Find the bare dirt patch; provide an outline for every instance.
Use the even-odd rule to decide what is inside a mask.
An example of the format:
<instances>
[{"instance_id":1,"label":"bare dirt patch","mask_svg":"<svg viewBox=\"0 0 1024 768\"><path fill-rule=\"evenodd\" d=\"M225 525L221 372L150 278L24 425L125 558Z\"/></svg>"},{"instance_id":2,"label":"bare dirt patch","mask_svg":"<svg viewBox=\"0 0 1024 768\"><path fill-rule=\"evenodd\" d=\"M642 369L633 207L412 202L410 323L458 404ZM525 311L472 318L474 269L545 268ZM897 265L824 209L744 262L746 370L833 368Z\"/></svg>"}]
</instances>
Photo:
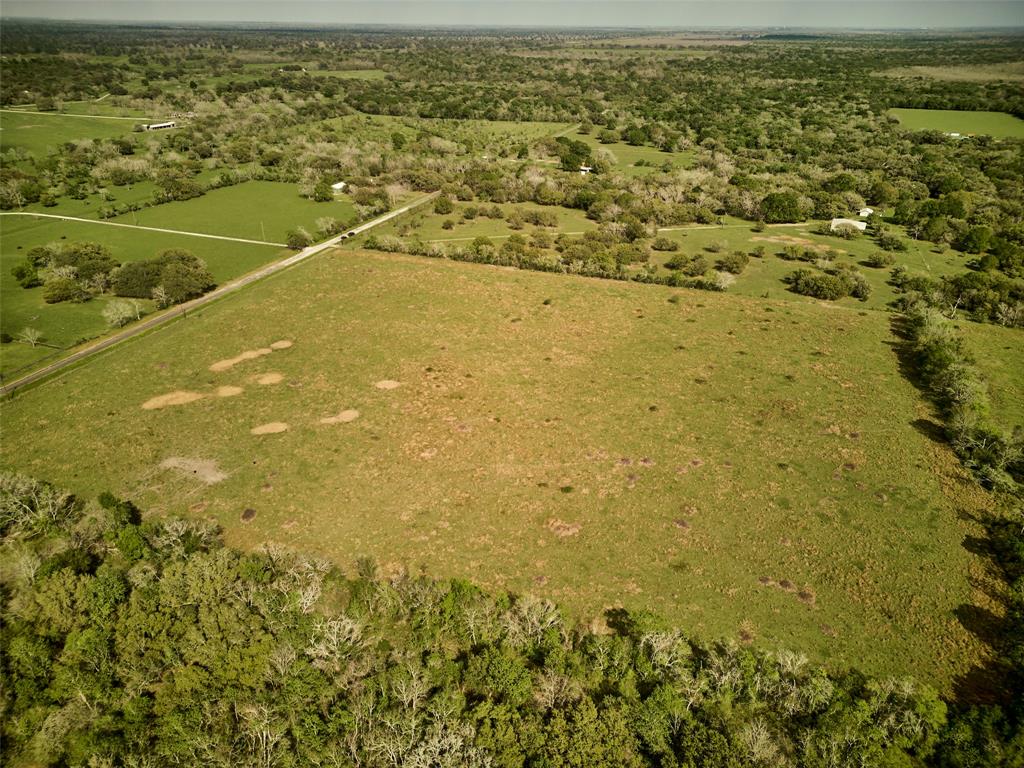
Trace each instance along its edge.
<instances>
[{"instance_id":1,"label":"bare dirt patch","mask_svg":"<svg viewBox=\"0 0 1024 768\"><path fill-rule=\"evenodd\" d=\"M252 508L247 508L241 513L240 517L241 521L246 523L252 521L256 516L256 510Z\"/></svg>"},{"instance_id":2,"label":"bare dirt patch","mask_svg":"<svg viewBox=\"0 0 1024 768\"><path fill-rule=\"evenodd\" d=\"M283 374L276 372L269 372L256 377L256 382L261 385L272 385L280 383L284 378Z\"/></svg>"},{"instance_id":3,"label":"bare dirt patch","mask_svg":"<svg viewBox=\"0 0 1024 768\"><path fill-rule=\"evenodd\" d=\"M577 523L567 523L558 519L552 518L547 521L546 525L554 534L560 538L566 538L575 536L581 531L581 525Z\"/></svg>"},{"instance_id":4,"label":"bare dirt patch","mask_svg":"<svg viewBox=\"0 0 1024 768\"><path fill-rule=\"evenodd\" d=\"M337 414L337 415L320 419L320 424L328 424L349 423L359 418L359 411L352 409L346 409Z\"/></svg>"},{"instance_id":5,"label":"bare dirt patch","mask_svg":"<svg viewBox=\"0 0 1024 768\"><path fill-rule=\"evenodd\" d=\"M150 410L161 409L167 407L187 404L203 398L205 396L195 392L179 390L152 398L143 403L141 407L145 410Z\"/></svg>"},{"instance_id":6,"label":"bare dirt patch","mask_svg":"<svg viewBox=\"0 0 1024 768\"><path fill-rule=\"evenodd\" d=\"M384 390L392 390L396 389L401 386L400 382L392 380L382 380L375 383L374 385L377 389Z\"/></svg>"},{"instance_id":7,"label":"bare dirt patch","mask_svg":"<svg viewBox=\"0 0 1024 768\"><path fill-rule=\"evenodd\" d=\"M250 433L254 435L263 435L280 433L289 430L289 424L282 422L271 422L266 424L260 425L251 429Z\"/></svg>"},{"instance_id":8,"label":"bare dirt patch","mask_svg":"<svg viewBox=\"0 0 1024 768\"><path fill-rule=\"evenodd\" d=\"M273 350L267 347L251 350L247 350L234 357L221 360L214 363L209 366L209 370L213 372L223 372L229 370L239 363L271 354Z\"/></svg>"},{"instance_id":9,"label":"bare dirt patch","mask_svg":"<svg viewBox=\"0 0 1024 768\"><path fill-rule=\"evenodd\" d=\"M779 235L777 236L756 236L751 238L751 241L758 242L765 242L786 245L796 245L821 253L834 250L840 253L846 253L843 250L823 244L817 243L809 239L785 235Z\"/></svg>"},{"instance_id":10,"label":"bare dirt patch","mask_svg":"<svg viewBox=\"0 0 1024 768\"><path fill-rule=\"evenodd\" d=\"M219 469L217 461L204 459L181 457L171 457L161 462L160 467L166 469L172 469L207 484L214 484L222 481L229 476Z\"/></svg>"},{"instance_id":11,"label":"bare dirt patch","mask_svg":"<svg viewBox=\"0 0 1024 768\"><path fill-rule=\"evenodd\" d=\"M293 341L289 340L280 340L274 342L270 344L270 348L274 350L281 350L289 348L293 345Z\"/></svg>"},{"instance_id":12,"label":"bare dirt patch","mask_svg":"<svg viewBox=\"0 0 1024 768\"><path fill-rule=\"evenodd\" d=\"M219 397L231 397L239 395L244 392L243 388L231 385L224 385L226 386L221 386L216 389L216 395Z\"/></svg>"}]
</instances>

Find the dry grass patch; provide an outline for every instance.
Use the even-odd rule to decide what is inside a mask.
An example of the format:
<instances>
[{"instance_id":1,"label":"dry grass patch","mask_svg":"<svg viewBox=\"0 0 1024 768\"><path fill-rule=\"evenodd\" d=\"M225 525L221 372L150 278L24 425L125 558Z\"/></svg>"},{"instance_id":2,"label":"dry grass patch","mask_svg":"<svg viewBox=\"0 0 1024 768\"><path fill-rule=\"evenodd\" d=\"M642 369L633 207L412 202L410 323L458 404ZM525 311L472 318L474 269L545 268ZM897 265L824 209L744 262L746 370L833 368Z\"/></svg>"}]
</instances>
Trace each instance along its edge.
<instances>
[{"instance_id":1,"label":"dry grass patch","mask_svg":"<svg viewBox=\"0 0 1024 768\"><path fill-rule=\"evenodd\" d=\"M249 431L253 435L262 435L282 433L289 429L289 425L284 422L270 422L265 424L254 427Z\"/></svg>"},{"instance_id":2,"label":"dry grass patch","mask_svg":"<svg viewBox=\"0 0 1024 768\"><path fill-rule=\"evenodd\" d=\"M353 409L346 409L337 414L337 415L320 419L320 423L327 425L342 423L349 423L357 419L360 415L358 411Z\"/></svg>"},{"instance_id":3,"label":"dry grass patch","mask_svg":"<svg viewBox=\"0 0 1024 768\"><path fill-rule=\"evenodd\" d=\"M400 382L392 380L382 380L375 383L374 385L377 389L384 390L392 390L396 389L401 386Z\"/></svg>"},{"instance_id":4,"label":"dry grass patch","mask_svg":"<svg viewBox=\"0 0 1024 768\"><path fill-rule=\"evenodd\" d=\"M255 381L260 385L274 385L280 383L284 378L283 374L276 372L269 372L256 377Z\"/></svg>"},{"instance_id":5,"label":"dry grass patch","mask_svg":"<svg viewBox=\"0 0 1024 768\"><path fill-rule=\"evenodd\" d=\"M230 385L226 385L216 388L216 394L219 397L233 397L242 394L244 391L242 387Z\"/></svg>"},{"instance_id":6,"label":"dry grass patch","mask_svg":"<svg viewBox=\"0 0 1024 768\"><path fill-rule=\"evenodd\" d=\"M142 404L141 408L145 410L155 410L175 406L187 404L201 399L205 396L196 392L182 390L178 390L166 394L154 397L146 401Z\"/></svg>"},{"instance_id":7,"label":"dry grass patch","mask_svg":"<svg viewBox=\"0 0 1024 768\"><path fill-rule=\"evenodd\" d=\"M164 469L171 469L189 477L195 478L206 484L211 485L225 480L228 476L225 472L221 471L216 461L204 459L180 457L171 457L161 462L160 467Z\"/></svg>"}]
</instances>

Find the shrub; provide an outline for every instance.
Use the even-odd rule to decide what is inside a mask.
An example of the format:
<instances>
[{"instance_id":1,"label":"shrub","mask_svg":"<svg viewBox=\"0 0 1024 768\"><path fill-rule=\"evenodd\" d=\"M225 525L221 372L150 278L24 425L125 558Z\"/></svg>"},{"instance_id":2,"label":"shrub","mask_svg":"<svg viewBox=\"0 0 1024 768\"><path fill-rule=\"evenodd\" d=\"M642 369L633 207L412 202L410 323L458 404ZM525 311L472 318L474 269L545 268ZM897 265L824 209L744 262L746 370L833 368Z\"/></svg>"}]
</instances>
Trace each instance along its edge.
<instances>
[{"instance_id":1,"label":"shrub","mask_svg":"<svg viewBox=\"0 0 1024 768\"><path fill-rule=\"evenodd\" d=\"M740 251L736 251L717 260L715 269L736 275L741 274L749 262L749 258L746 253Z\"/></svg>"},{"instance_id":2,"label":"shrub","mask_svg":"<svg viewBox=\"0 0 1024 768\"><path fill-rule=\"evenodd\" d=\"M434 208L434 212L440 215L448 215L452 213L454 209L453 203L449 197L445 195L440 195L435 201Z\"/></svg>"},{"instance_id":3,"label":"shrub","mask_svg":"<svg viewBox=\"0 0 1024 768\"><path fill-rule=\"evenodd\" d=\"M651 248L656 251L665 252L674 252L678 250L679 244L667 237L661 236L656 238L655 238L651 245Z\"/></svg>"},{"instance_id":4,"label":"shrub","mask_svg":"<svg viewBox=\"0 0 1024 768\"><path fill-rule=\"evenodd\" d=\"M888 231L882 230L877 237L877 243L879 247L886 251L907 251L907 244L898 236Z\"/></svg>"},{"instance_id":5,"label":"shrub","mask_svg":"<svg viewBox=\"0 0 1024 768\"><path fill-rule=\"evenodd\" d=\"M818 272L808 269L799 269L789 275L786 279L792 291L799 294L826 300L837 300L849 295L849 286L839 277Z\"/></svg>"},{"instance_id":6,"label":"shrub","mask_svg":"<svg viewBox=\"0 0 1024 768\"><path fill-rule=\"evenodd\" d=\"M705 246L705 250L712 253L720 253L728 248L728 242L724 240L716 240L709 243Z\"/></svg>"},{"instance_id":7,"label":"shrub","mask_svg":"<svg viewBox=\"0 0 1024 768\"><path fill-rule=\"evenodd\" d=\"M296 250L300 250L307 247L312 244L312 239L309 233L304 229L300 227L287 233L286 242L289 248Z\"/></svg>"},{"instance_id":8,"label":"shrub","mask_svg":"<svg viewBox=\"0 0 1024 768\"><path fill-rule=\"evenodd\" d=\"M865 263L868 267L879 268L884 268L893 265L895 262L895 257L890 253L879 251L873 253L866 258Z\"/></svg>"},{"instance_id":9,"label":"shrub","mask_svg":"<svg viewBox=\"0 0 1024 768\"><path fill-rule=\"evenodd\" d=\"M90 294L82 288L77 280L67 277L57 277L47 281L44 286L43 298L46 303L51 304L69 301L80 302L88 300Z\"/></svg>"},{"instance_id":10,"label":"shrub","mask_svg":"<svg viewBox=\"0 0 1024 768\"><path fill-rule=\"evenodd\" d=\"M11 273L22 288L30 288L42 285L42 281L39 276L36 268L29 259L12 268Z\"/></svg>"},{"instance_id":11,"label":"shrub","mask_svg":"<svg viewBox=\"0 0 1024 768\"><path fill-rule=\"evenodd\" d=\"M125 264L112 274L112 290L117 296L139 298L150 298L154 289L160 282L161 266L154 260L145 260Z\"/></svg>"}]
</instances>

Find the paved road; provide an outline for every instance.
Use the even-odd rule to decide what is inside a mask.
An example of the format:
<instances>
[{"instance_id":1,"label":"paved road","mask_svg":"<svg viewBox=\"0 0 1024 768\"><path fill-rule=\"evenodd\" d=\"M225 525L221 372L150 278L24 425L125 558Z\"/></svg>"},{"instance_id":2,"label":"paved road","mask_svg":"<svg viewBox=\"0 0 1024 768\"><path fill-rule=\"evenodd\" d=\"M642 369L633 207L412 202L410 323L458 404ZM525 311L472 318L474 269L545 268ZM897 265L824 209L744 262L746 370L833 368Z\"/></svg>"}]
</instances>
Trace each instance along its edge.
<instances>
[{"instance_id":1,"label":"paved road","mask_svg":"<svg viewBox=\"0 0 1024 768\"><path fill-rule=\"evenodd\" d=\"M329 248L333 247L353 234L361 234L411 210L436 197L438 193L434 192L328 240L304 249L282 260L278 261L226 284L203 296L141 321L122 331L78 350L67 356L0 387L0 394L8 394L27 385L47 377L71 365L174 319L246 286L297 264Z\"/></svg>"},{"instance_id":2,"label":"paved road","mask_svg":"<svg viewBox=\"0 0 1024 768\"><path fill-rule=\"evenodd\" d=\"M23 216L71 221L151 231L229 241L251 244L276 246L283 248L288 246L283 243L276 243L265 241L215 235L204 233L195 232L128 224L103 220L90 219L54 214L48 214L32 212L0 212L0 216Z\"/></svg>"},{"instance_id":3,"label":"paved road","mask_svg":"<svg viewBox=\"0 0 1024 768\"><path fill-rule=\"evenodd\" d=\"M138 123L147 122L149 118L143 117L131 117L100 115L76 113L54 112L43 112L21 109L0 109L0 112L5 113L26 114L44 116L70 116L112 120L130 120Z\"/></svg>"}]
</instances>

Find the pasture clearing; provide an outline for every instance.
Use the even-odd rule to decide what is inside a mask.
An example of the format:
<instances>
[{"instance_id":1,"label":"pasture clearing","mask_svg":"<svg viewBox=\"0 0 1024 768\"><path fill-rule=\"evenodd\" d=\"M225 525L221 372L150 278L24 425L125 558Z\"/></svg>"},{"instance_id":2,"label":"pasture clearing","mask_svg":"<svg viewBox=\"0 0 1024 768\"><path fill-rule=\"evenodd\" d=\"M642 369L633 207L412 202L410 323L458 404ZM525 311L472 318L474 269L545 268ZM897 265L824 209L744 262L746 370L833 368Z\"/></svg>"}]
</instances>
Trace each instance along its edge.
<instances>
[{"instance_id":1,"label":"pasture clearing","mask_svg":"<svg viewBox=\"0 0 1024 768\"><path fill-rule=\"evenodd\" d=\"M684 151L666 152L656 147L645 145L637 146L622 142L603 144L593 135L582 135L574 132L569 134L569 138L585 142L595 151L604 150L610 153L614 159L613 170L621 172L629 176L640 176L661 171L664 166L672 170L691 167L694 157L693 153Z\"/></svg>"},{"instance_id":2,"label":"pasture clearing","mask_svg":"<svg viewBox=\"0 0 1024 768\"><path fill-rule=\"evenodd\" d=\"M43 287L23 289L11 274L11 269L25 258L25 254L34 246L57 242L89 241L102 243L110 249L114 258L122 262L152 258L160 251L171 248L182 248L192 252L204 260L218 283L222 283L272 261L284 252L280 248L106 226L98 224L4 215L2 219L3 236L0 245L0 330L13 336L26 326L42 331L46 343L63 349L103 334L109 330L101 312L112 297L103 295L84 303L65 302L47 305L43 300ZM0 344L0 373L8 377L11 372L34 364L54 354L58 350L41 346L34 348L22 343ZM151 301L140 301L144 310L151 309Z\"/></svg>"},{"instance_id":3,"label":"pasture clearing","mask_svg":"<svg viewBox=\"0 0 1024 768\"><path fill-rule=\"evenodd\" d=\"M3 110L0 114L0 150L5 152L12 148L26 150L39 159L53 152L62 144L76 140L113 138L131 134L134 122L122 119L65 115L57 113L46 113Z\"/></svg>"},{"instance_id":4,"label":"pasture clearing","mask_svg":"<svg viewBox=\"0 0 1024 768\"><path fill-rule=\"evenodd\" d=\"M210 190L200 197L188 200L166 203L116 217L111 221L154 227L201 232L211 234L281 243L285 241L289 231L302 226L315 236L317 218L332 217L344 223L352 223L355 219L355 209L344 194L332 201L319 203L301 196L297 185L282 182L250 181L241 184Z\"/></svg>"},{"instance_id":5,"label":"pasture clearing","mask_svg":"<svg viewBox=\"0 0 1024 768\"><path fill-rule=\"evenodd\" d=\"M897 77L920 77L938 80L957 82L988 82L995 81L1024 82L1024 62L1017 61L994 64L954 65L946 66L909 66L887 70L881 73L886 76Z\"/></svg>"},{"instance_id":6,"label":"pasture clearing","mask_svg":"<svg viewBox=\"0 0 1024 768\"><path fill-rule=\"evenodd\" d=\"M976 364L988 382L994 420L1005 429L1024 428L1024 347L1021 330L1003 327L991 324L980 324L964 320L958 324L960 331L964 338L966 349L974 356Z\"/></svg>"},{"instance_id":7,"label":"pasture clearing","mask_svg":"<svg viewBox=\"0 0 1024 768\"><path fill-rule=\"evenodd\" d=\"M1024 138L1024 121L1010 114L999 112L894 108L887 112L896 118L904 128L911 130L933 130L948 133L958 133L964 136L975 134L988 135L997 138Z\"/></svg>"},{"instance_id":8,"label":"pasture clearing","mask_svg":"<svg viewBox=\"0 0 1024 768\"><path fill-rule=\"evenodd\" d=\"M584 211L556 206L544 206L534 203L499 204L454 202L452 214L436 214L428 206L413 214L374 230L375 235L393 234L403 237L414 237L428 241L468 241L481 236L485 237L504 238L517 233L527 237L536 231L543 230L555 237L561 232L582 232L596 228L597 222L587 218ZM557 227L543 227L527 224L520 230L513 229L507 220L479 215L471 219L463 218L467 209L489 210L496 207L507 216L511 211L553 213L557 218ZM445 221L451 221L454 225L449 229L444 228Z\"/></svg>"},{"instance_id":9,"label":"pasture clearing","mask_svg":"<svg viewBox=\"0 0 1024 768\"><path fill-rule=\"evenodd\" d=\"M555 598L583 621L612 606L652 610L709 637L742 635L763 646L792 648L839 667L854 663L870 673L915 674L944 690L985 652L954 615L980 599L970 583L981 563L960 544L971 525L956 514L961 505L985 505L986 495L964 482L952 454L912 426L927 406L899 372L885 315L365 252L334 251L257 284L139 341L131 341L0 406L7 436L2 464L92 493L108 489L154 511L209 517L223 524L230 542L253 548L272 541L330 557L346 568L360 555L374 555L388 570L402 566ZM143 410L143 403L178 391L201 395L189 403ZM179 469L184 465L206 468L201 479ZM276 386L258 384L269 373L281 374ZM228 368L210 366L253 352Z\"/></svg>"}]
</instances>

